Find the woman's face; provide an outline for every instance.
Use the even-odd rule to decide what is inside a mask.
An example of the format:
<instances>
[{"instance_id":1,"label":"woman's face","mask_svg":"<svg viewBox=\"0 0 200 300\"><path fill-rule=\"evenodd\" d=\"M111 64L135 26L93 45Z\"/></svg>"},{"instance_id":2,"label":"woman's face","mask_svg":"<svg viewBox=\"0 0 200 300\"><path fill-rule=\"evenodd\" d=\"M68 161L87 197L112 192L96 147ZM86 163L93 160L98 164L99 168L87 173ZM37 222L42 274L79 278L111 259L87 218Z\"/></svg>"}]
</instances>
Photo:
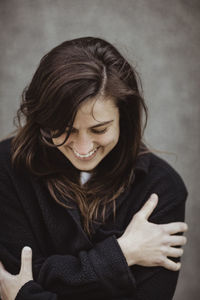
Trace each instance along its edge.
<instances>
[{"instance_id":1,"label":"woman's face","mask_svg":"<svg viewBox=\"0 0 200 300\"><path fill-rule=\"evenodd\" d=\"M118 109L115 105L114 100L111 98L101 96L96 101L96 97L89 100L82 104L77 112L74 122L72 132L64 145L57 147L77 169L84 171L90 171L96 167L100 162L116 145L118 141L120 132L119 127L119 113ZM53 143L58 145L62 143L65 137L65 133L57 138L53 138Z\"/></svg>"}]
</instances>

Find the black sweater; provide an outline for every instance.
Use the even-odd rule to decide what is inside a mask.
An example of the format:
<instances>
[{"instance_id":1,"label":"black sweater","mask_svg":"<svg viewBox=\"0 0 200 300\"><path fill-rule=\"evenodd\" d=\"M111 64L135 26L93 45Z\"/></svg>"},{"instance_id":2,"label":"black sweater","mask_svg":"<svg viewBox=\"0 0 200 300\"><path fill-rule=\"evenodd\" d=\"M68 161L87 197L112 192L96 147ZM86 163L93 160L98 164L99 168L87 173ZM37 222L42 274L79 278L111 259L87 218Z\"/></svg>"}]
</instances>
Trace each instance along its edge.
<instances>
[{"instance_id":1,"label":"black sweater","mask_svg":"<svg viewBox=\"0 0 200 300\"><path fill-rule=\"evenodd\" d=\"M184 221L185 207L185 202L187 195L187 190L181 178L173 168L166 162L152 153L146 154L138 158L135 173L135 178L130 188L121 195L116 201L117 215L114 223L112 212L108 210L105 224L95 224L93 237L89 239L82 227L78 207L74 206L74 209L67 209L57 203L50 195L47 189L41 180L23 170L19 173L13 170L10 159L10 139L0 142L0 259L8 271L13 274L18 274L20 269L21 251L24 246L31 246L33 253L33 280L26 283L19 292L15 300L42 300L105 299L128 300L132 299L153 300L159 299L166 300L172 299L175 289L179 272L170 271L162 267L144 267L136 265L129 267L119 245L117 240L123 233L133 216L147 200L152 193L157 193L159 197L159 202L149 219L150 222L158 223L167 223L177 221ZM173 258L174 262L180 260Z\"/></svg>"}]
</instances>

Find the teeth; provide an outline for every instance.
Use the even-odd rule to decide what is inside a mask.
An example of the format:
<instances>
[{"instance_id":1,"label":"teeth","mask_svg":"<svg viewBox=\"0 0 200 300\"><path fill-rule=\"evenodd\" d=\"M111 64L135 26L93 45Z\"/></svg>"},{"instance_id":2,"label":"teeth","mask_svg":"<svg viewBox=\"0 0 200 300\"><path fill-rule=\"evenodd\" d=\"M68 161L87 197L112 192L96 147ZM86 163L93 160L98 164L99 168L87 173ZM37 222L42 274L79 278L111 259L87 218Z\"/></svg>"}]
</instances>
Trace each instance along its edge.
<instances>
[{"instance_id":1,"label":"teeth","mask_svg":"<svg viewBox=\"0 0 200 300\"><path fill-rule=\"evenodd\" d=\"M96 153L97 148L95 148L95 149L91 151L87 154L83 155L79 154L76 150L73 149L73 151L75 154L77 156L81 158L87 158L94 154L95 151Z\"/></svg>"}]
</instances>

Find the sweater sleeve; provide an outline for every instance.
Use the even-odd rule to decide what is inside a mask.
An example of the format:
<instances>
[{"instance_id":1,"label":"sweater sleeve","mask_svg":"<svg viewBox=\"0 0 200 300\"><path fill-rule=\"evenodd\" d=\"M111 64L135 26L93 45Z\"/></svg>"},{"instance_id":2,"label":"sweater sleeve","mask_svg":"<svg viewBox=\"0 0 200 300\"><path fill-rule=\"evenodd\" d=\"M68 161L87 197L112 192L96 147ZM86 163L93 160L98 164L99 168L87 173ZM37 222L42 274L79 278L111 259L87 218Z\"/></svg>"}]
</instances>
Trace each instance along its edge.
<instances>
[{"instance_id":1,"label":"sweater sleeve","mask_svg":"<svg viewBox=\"0 0 200 300\"><path fill-rule=\"evenodd\" d=\"M68 299L72 299L80 297L80 295L87 295L87 299L102 299L107 295L111 298L117 295L122 295L126 293L134 287L134 278L132 275L115 237L116 236L111 236L97 244L91 249L88 251L81 251L78 257L67 255L53 255L45 259L40 268L39 275L36 281L46 290L50 290L63 297L70 297ZM21 291L19 293L19 299L21 300L21 296L32 286L30 281L30 285L22 287Z\"/></svg>"},{"instance_id":2,"label":"sweater sleeve","mask_svg":"<svg viewBox=\"0 0 200 300\"><path fill-rule=\"evenodd\" d=\"M134 298L136 300L151 300L158 299L167 300L171 300L173 297L177 283L179 271L171 271L165 268L161 267L150 267L146 268L141 266L135 265L130 268L136 280L136 287L137 285L136 292ZM178 221L183 221L185 207L183 202L175 208L170 213L169 211L170 216L167 216L171 218L171 222ZM174 261L180 261L180 258L168 258ZM170 222L167 221L163 223Z\"/></svg>"},{"instance_id":3,"label":"sweater sleeve","mask_svg":"<svg viewBox=\"0 0 200 300\"><path fill-rule=\"evenodd\" d=\"M118 245L114 235L109 237L97 244L87 251L81 250L77 256L69 255L52 255L46 258L42 250L37 245L37 239L24 212L14 187L11 180L7 174L1 171L0 174L0 258L4 264L7 271L13 274L18 274L20 269L20 263L21 251L24 246L31 246L33 253L33 275L34 280L26 283L19 291L15 300L22 300L26 299L33 300L57 300L57 296L66 299L73 299L77 295L81 296L87 295L87 299L100 299L99 297L107 295L112 296L118 294L123 294L123 292L133 288L135 283L133 277L122 253Z\"/></svg>"},{"instance_id":4,"label":"sweater sleeve","mask_svg":"<svg viewBox=\"0 0 200 300\"><path fill-rule=\"evenodd\" d=\"M165 224L173 222L184 222L185 218L185 203L188 193L186 188L182 180L179 175L173 172L172 174L166 174L161 180L161 178L152 185L149 189L148 195L145 198L145 203L149 196L153 193L157 193L159 197L159 201L157 206L148 220L151 222L158 224ZM163 267L146 267L135 265L130 267L132 273L136 281L136 288L134 291L134 297L129 299L142 300L156 300L154 299L171 300L175 292L176 287L180 271L171 271ZM176 262L181 261L180 257L176 258L172 257L167 257ZM182 233L176 233L176 235L182 235Z\"/></svg>"}]
</instances>

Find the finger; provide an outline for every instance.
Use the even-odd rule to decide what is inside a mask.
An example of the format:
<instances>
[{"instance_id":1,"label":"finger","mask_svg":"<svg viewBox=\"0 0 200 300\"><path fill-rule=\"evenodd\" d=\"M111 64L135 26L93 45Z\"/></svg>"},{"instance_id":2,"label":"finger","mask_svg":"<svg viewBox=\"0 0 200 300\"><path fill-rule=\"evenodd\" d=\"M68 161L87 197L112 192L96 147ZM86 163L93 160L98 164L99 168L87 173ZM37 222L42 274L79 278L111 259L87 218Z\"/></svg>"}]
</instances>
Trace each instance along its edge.
<instances>
[{"instance_id":1,"label":"finger","mask_svg":"<svg viewBox=\"0 0 200 300\"><path fill-rule=\"evenodd\" d=\"M180 262L176 263L171 260L167 258L166 258L163 263L162 265L163 267L172 271L176 271L180 270L181 264Z\"/></svg>"},{"instance_id":2,"label":"finger","mask_svg":"<svg viewBox=\"0 0 200 300\"><path fill-rule=\"evenodd\" d=\"M158 195L156 194L152 194L151 196L146 202L143 206L138 213L139 215L145 217L143 218L148 219L151 214L155 208L158 202Z\"/></svg>"},{"instance_id":3,"label":"finger","mask_svg":"<svg viewBox=\"0 0 200 300\"><path fill-rule=\"evenodd\" d=\"M163 228L165 231L166 232L170 234L174 234L180 232L186 232L188 229L188 227L186 223L182 222L174 222L167 224L162 224L158 226L164 227Z\"/></svg>"},{"instance_id":4,"label":"finger","mask_svg":"<svg viewBox=\"0 0 200 300\"><path fill-rule=\"evenodd\" d=\"M5 270L5 268L1 261L0 262L0 270Z\"/></svg>"},{"instance_id":5,"label":"finger","mask_svg":"<svg viewBox=\"0 0 200 300\"><path fill-rule=\"evenodd\" d=\"M184 236L182 236L170 235L168 239L168 244L171 246L180 246L178 245L182 246L186 244L187 240L188 239Z\"/></svg>"},{"instance_id":6,"label":"finger","mask_svg":"<svg viewBox=\"0 0 200 300\"><path fill-rule=\"evenodd\" d=\"M2 275L3 277L4 272L7 272L4 267L4 266L0 260L0 279Z\"/></svg>"},{"instance_id":7,"label":"finger","mask_svg":"<svg viewBox=\"0 0 200 300\"><path fill-rule=\"evenodd\" d=\"M8 272L7 271L4 266L2 262L0 262L0 291L1 289L1 282L2 280L6 280L11 274ZM1 292L0 294L0 300L1 298Z\"/></svg>"},{"instance_id":8,"label":"finger","mask_svg":"<svg viewBox=\"0 0 200 300\"><path fill-rule=\"evenodd\" d=\"M21 258L21 264L20 273L21 273L29 275L33 276L32 275L32 250L31 248L26 246L22 249Z\"/></svg>"},{"instance_id":9,"label":"finger","mask_svg":"<svg viewBox=\"0 0 200 300\"><path fill-rule=\"evenodd\" d=\"M172 257L179 257L183 255L184 250L182 248L178 248L170 247L169 248L167 252L167 256Z\"/></svg>"}]
</instances>

